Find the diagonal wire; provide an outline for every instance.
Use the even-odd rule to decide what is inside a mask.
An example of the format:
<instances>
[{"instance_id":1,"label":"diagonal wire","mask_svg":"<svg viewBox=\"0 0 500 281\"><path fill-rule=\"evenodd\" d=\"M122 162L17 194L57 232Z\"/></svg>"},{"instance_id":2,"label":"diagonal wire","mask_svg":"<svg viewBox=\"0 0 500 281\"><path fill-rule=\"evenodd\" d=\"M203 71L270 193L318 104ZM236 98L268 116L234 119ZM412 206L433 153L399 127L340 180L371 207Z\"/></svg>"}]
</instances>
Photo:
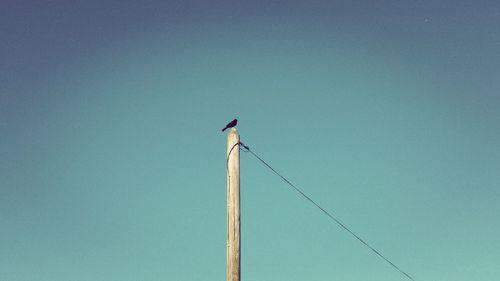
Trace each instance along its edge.
<instances>
[{"instance_id":1,"label":"diagonal wire","mask_svg":"<svg viewBox=\"0 0 500 281\"><path fill-rule=\"evenodd\" d=\"M265 161L251 150L250 148L241 142L240 143L247 152L249 152L261 162L277 175L302 196L319 209L330 218L334 221L341 227L349 233L373 252L388 263L394 268L401 273L410 280L415 281L412 277L387 258L350 229L343 223L329 212L327 211L291 182L277 171Z\"/></svg>"}]
</instances>

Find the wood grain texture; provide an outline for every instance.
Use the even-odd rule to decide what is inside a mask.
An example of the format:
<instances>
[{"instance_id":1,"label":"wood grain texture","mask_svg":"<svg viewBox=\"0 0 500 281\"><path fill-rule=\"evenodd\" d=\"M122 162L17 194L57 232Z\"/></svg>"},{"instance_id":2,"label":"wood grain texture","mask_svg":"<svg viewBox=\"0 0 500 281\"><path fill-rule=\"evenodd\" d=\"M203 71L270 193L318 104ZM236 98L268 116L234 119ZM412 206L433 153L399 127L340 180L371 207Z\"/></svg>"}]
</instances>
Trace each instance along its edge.
<instances>
[{"instance_id":1,"label":"wood grain texture","mask_svg":"<svg viewBox=\"0 0 500 281\"><path fill-rule=\"evenodd\" d=\"M240 144L239 146L240 136L235 128L231 128L227 137L227 192L227 281L240 281L240 201Z\"/></svg>"}]
</instances>

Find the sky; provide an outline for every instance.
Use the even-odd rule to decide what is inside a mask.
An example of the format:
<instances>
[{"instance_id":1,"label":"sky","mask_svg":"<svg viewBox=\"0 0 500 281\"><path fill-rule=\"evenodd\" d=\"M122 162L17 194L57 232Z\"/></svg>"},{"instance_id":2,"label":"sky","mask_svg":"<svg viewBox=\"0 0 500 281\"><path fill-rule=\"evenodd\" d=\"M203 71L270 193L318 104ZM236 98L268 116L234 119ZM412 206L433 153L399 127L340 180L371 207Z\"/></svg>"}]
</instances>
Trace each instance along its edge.
<instances>
[{"instance_id":1,"label":"sky","mask_svg":"<svg viewBox=\"0 0 500 281\"><path fill-rule=\"evenodd\" d=\"M132 1L4 1L0 3L0 275L1 281L222 280L226 277L226 134L220 131L232 118L239 118L238 130L244 143L343 223L418 281L442 281L498 280L500 276L500 97L500 6L497 1ZM242 280L362 280L408 280L302 198L249 153L241 152Z\"/></svg>"}]
</instances>

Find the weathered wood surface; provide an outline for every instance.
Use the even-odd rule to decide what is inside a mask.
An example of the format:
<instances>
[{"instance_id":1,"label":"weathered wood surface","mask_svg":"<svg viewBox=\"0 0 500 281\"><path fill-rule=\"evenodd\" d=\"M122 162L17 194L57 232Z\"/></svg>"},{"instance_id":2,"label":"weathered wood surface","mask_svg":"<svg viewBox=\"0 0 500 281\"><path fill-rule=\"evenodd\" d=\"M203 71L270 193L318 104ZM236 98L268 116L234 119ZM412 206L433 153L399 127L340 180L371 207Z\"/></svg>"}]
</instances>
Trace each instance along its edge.
<instances>
[{"instance_id":1,"label":"weathered wood surface","mask_svg":"<svg viewBox=\"0 0 500 281\"><path fill-rule=\"evenodd\" d=\"M235 128L231 128L227 137L227 152L226 156L227 164L227 241L227 281L240 281L240 200L240 153L239 146L240 136Z\"/></svg>"}]
</instances>

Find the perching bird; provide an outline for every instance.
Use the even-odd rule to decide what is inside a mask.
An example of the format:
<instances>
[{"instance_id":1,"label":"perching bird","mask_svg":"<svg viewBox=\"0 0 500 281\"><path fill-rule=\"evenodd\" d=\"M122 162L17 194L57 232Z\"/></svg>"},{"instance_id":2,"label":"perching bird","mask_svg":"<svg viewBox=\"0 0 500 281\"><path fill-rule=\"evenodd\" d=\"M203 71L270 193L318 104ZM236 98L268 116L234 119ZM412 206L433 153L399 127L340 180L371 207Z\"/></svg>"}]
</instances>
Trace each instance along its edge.
<instances>
[{"instance_id":1,"label":"perching bird","mask_svg":"<svg viewBox=\"0 0 500 281\"><path fill-rule=\"evenodd\" d=\"M229 128L235 127L237 125L237 121L239 120L235 119L233 120L226 125L222 130L223 131L224 131Z\"/></svg>"}]
</instances>

